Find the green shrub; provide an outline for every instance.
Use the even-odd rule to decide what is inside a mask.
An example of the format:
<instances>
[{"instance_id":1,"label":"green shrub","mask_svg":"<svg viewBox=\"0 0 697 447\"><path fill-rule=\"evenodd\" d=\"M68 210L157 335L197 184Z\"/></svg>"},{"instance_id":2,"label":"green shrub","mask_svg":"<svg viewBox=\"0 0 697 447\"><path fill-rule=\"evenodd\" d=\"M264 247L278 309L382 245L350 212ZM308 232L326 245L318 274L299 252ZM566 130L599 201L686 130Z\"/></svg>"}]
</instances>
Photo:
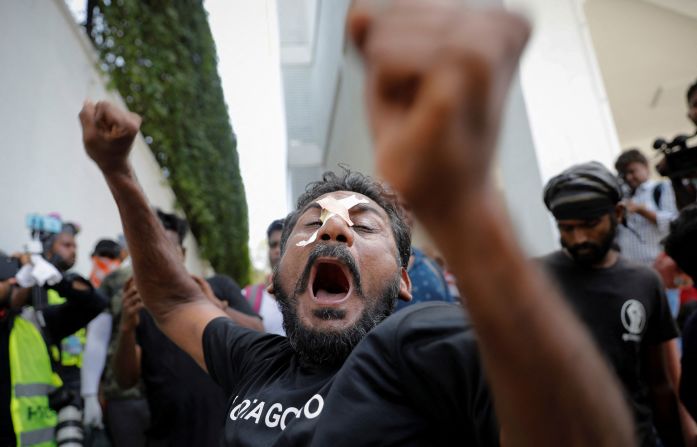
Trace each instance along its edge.
<instances>
[{"instance_id":1,"label":"green shrub","mask_svg":"<svg viewBox=\"0 0 697 447\"><path fill-rule=\"evenodd\" d=\"M217 272L228 274L242 284L247 284L250 273L247 209L244 188L240 175L235 136L231 126L217 70L216 50L202 2L198 0L102 0L90 2L87 28L101 56L101 69L107 73L113 85L125 99L129 109L143 116L142 132L177 197L177 205L185 214L203 255Z\"/></svg>"}]
</instances>

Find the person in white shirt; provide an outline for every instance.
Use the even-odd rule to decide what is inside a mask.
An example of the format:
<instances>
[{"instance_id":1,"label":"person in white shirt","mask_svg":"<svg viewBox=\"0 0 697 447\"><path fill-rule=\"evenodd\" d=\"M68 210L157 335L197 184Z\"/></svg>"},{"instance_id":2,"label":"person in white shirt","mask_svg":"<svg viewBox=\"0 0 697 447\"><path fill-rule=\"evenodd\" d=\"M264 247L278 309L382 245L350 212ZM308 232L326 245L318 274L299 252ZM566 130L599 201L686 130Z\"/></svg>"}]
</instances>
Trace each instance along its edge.
<instances>
[{"instance_id":1,"label":"person in white shirt","mask_svg":"<svg viewBox=\"0 0 697 447\"><path fill-rule=\"evenodd\" d=\"M265 332L285 336L285 331L283 327L283 318L275 298L272 294L268 293L267 288L270 283L270 276L266 282L247 286L244 290L244 295L252 309L255 312L262 318ZM277 219L270 224L267 230L269 263L272 271L275 269L280 259L280 244L283 225L283 219Z\"/></svg>"},{"instance_id":2,"label":"person in white shirt","mask_svg":"<svg viewBox=\"0 0 697 447\"><path fill-rule=\"evenodd\" d=\"M647 158L638 149L629 149L622 153L615 162L615 167L620 177L624 182L625 198L623 202L626 209L626 225L620 226L617 241L622 254L626 258L645 265L651 266L662 250L661 241L668 235L670 222L677 216L677 211L674 192L669 182L648 179L650 174Z\"/></svg>"}]
</instances>

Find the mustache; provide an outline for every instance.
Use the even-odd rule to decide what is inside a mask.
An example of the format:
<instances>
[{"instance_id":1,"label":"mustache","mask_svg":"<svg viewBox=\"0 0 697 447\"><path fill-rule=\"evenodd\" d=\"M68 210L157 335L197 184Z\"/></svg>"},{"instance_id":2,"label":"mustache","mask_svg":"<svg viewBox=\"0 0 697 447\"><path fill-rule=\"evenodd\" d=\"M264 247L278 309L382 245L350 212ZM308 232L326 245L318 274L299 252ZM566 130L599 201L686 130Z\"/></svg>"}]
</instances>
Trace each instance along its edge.
<instances>
[{"instance_id":1,"label":"mustache","mask_svg":"<svg viewBox=\"0 0 697 447\"><path fill-rule=\"evenodd\" d=\"M348 248L343 245L337 245L317 244L316 242L309 255L306 265L300 278L296 285L294 292L296 296L306 291L308 286L310 274L313 266L318 259L324 257L334 258L346 265L352 277L356 294L363 297L360 274L356 263Z\"/></svg>"}]
</instances>

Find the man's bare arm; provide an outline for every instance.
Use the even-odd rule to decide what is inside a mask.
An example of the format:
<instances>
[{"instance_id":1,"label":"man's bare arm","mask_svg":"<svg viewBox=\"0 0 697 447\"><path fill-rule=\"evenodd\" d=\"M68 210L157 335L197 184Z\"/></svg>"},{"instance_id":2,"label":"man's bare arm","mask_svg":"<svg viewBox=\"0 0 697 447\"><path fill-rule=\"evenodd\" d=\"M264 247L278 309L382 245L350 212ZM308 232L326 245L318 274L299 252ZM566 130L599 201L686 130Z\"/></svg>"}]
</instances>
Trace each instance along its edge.
<instances>
[{"instance_id":1,"label":"man's bare arm","mask_svg":"<svg viewBox=\"0 0 697 447\"><path fill-rule=\"evenodd\" d=\"M135 282L146 306L163 332L181 348L188 353L205 369L202 344L202 334L208 322L224 313L207 300L200 289L186 271L156 216L151 209L128 160L128 155L140 125L140 118L136 115L119 109L110 103L102 102L95 104L86 102L80 114L85 149L101 170L117 204L132 258Z\"/></svg>"},{"instance_id":2,"label":"man's bare arm","mask_svg":"<svg viewBox=\"0 0 697 447\"><path fill-rule=\"evenodd\" d=\"M117 339L116 349L112 361L112 367L114 371L115 378L119 386L125 389L130 388L136 385L141 375L141 350L136 340L136 332L137 328L140 323L140 312L143 307L142 300L135 286L133 278L130 278L125 284L123 288L122 308Z\"/></svg>"},{"instance_id":3,"label":"man's bare arm","mask_svg":"<svg viewBox=\"0 0 697 447\"><path fill-rule=\"evenodd\" d=\"M404 198L435 241L456 276L476 329L484 363L507 446L628 446L634 444L632 422L617 381L585 331L542 274L529 263L512 235L511 225L490 179L491 164L505 97L530 29L523 19L502 11L466 10L458 0L404 0L392 2L355 1L347 22L352 36L366 63L367 102L377 151L376 158L379 171Z\"/></svg>"},{"instance_id":4,"label":"man's bare arm","mask_svg":"<svg viewBox=\"0 0 697 447\"><path fill-rule=\"evenodd\" d=\"M646 368L649 380L654 424L663 444L667 447L689 445L684 442L691 439L693 435L689 433L689 427L683 427L684 422L688 424L691 420L687 414L683 414L677 394L677 385L679 381L679 361L675 339L660 344L649 346Z\"/></svg>"},{"instance_id":5,"label":"man's bare arm","mask_svg":"<svg viewBox=\"0 0 697 447\"><path fill-rule=\"evenodd\" d=\"M135 330L130 330L120 329L118 333L117 343L111 366L114 371L114 376L119 387L126 389L130 388L136 385L141 375L141 350L136 341Z\"/></svg>"}]
</instances>

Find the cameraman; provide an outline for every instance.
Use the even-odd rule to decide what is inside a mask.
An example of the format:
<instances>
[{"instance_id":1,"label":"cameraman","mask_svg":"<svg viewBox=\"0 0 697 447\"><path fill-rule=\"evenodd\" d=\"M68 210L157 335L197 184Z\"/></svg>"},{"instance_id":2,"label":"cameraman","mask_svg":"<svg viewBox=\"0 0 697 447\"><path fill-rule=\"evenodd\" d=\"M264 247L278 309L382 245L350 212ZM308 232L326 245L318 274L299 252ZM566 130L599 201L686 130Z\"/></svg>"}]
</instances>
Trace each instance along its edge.
<instances>
[{"instance_id":1,"label":"cameraman","mask_svg":"<svg viewBox=\"0 0 697 447\"><path fill-rule=\"evenodd\" d=\"M671 176L671 181L673 188L678 209L680 210L693 203L697 202L697 170L683 175L679 175ZM689 86L686 94L687 104L687 118L697 127L697 80ZM669 175L669 166L667 157L664 157L657 166L657 170L663 175ZM697 128L691 136L680 135L673 140L673 143L681 136L687 148L687 141L693 138L697 133ZM654 143L654 148L656 148L659 140Z\"/></svg>"},{"instance_id":2,"label":"cameraman","mask_svg":"<svg viewBox=\"0 0 697 447\"><path fill-rule=\"evenodd\" d=\"M53 339L55 355L60 355L60 376L66 388L71 390L77 396L79 396L81 376L80 372L82 365L84 347L86 342L86 329L82 326L74 333L60 339ZM64 274L74 266L76 261L77 249L76 237L79 232L79 227L75 224L68 222L61 224L60 231L54 234L42 234L42 238L44 250L43 257L57 269ZM38 310L46 306L53 306L63 304L67 299L57 291L50 289L44 289L35 286L33 293L34 305Z\"/></svg>"},{"instance_id":3,"label":"cameraman","mask_svg":"<svg viewBox=\"0 0 697 447\"><path fill-rule=\"evenodd\" d=\"M49 346L82 328L106 307L106 299L86 279L74 274L65 274L57 284L40 288L17 288L13 277L0 278L0 446L17 445L32 445L44 442L51 446L55 441L55 432L57 421L56 410L49 405L50 395L57 396L62 383L57 374L58 366ZM37 290L52 291L66 300L61 304L41 308L32 306ZM5 257L2 262L16 262Z\"/></svg>"},{"instance_id":4,"label":"cameraman","mask_svg":"<svg viewBox=\"0 0 697 447\"><path fill-rule=\"evenodd\" d=\"M661 241L668 233L670 221L676 217L677 211L673 191L668 182L649 180L650 174L648 160L638 149L629 149L622 153L616 161L615 167L625 186L623 203L626 210L626 225L620 227L617 240L624 257L638 263L651 266L661 251Z\"/></svg>"}]
</instances>

